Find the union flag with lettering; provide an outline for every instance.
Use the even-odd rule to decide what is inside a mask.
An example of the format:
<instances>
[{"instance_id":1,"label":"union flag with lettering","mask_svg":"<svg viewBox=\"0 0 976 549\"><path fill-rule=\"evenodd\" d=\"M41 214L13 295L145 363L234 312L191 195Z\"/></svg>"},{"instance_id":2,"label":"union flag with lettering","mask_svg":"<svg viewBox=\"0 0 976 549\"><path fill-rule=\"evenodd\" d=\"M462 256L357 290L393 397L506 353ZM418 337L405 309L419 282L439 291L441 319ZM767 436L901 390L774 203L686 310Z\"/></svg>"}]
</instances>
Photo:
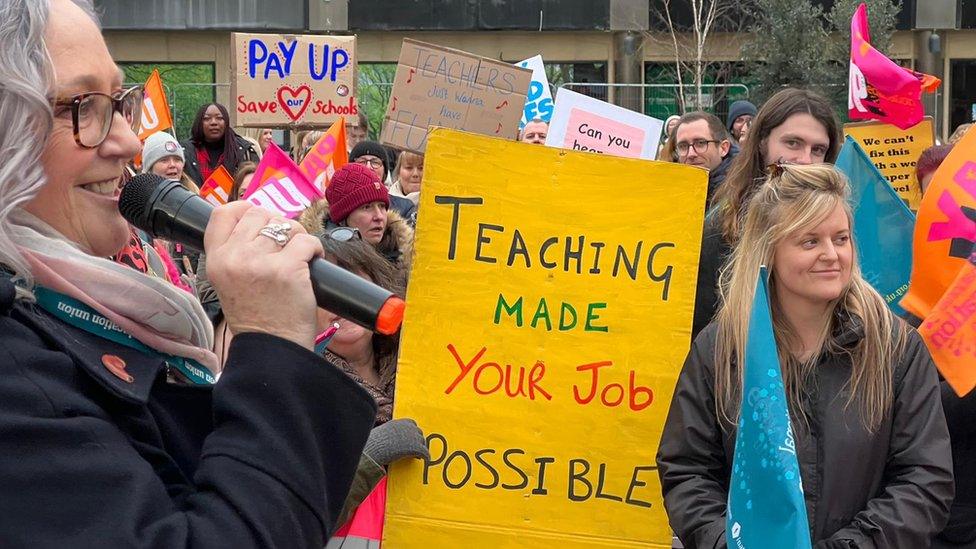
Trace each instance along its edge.
<instances>
[{"instance_id":1,"label":"union flag with lettering","mask_svg":"<svg viewBox=\"0 0 976 549\"><path fill-rule=\"evenodd\" d=\"M144 97L141 116L139 138L142 142L151 134L173 127L173 121L158 69L154 69L144 85Z\"/></svg>"},{"instance_id":2,"label":"union flag with lettering","mask_svg":"<svg viewBox=\"0 0 976 549\"><path fill-rule=\"evenodd\" d=\"M340 116L315 144L301 162L300 168L317 189L324 190L329 184L334 173L348 162L347 158L345 128L345 118Z\"/></svg>"},{"instance_id":3,"label":"union flag with lettering","mask_svg":"<svg viewBox=\"0 0 976 549\"><path fill-rule=\"evenodd\" d=\"M248 190L242 199L287 218L294 218L301 214L311 203L324 197L322 193L308 179L294 161L275 144L271 143L258 165Z\"/></svg>"},{"instance_id":4,"label":"union flag with lettering","mask_svg":"<svg viewBox=\"0 0 976 549\"><path fill-rule=\"evenodd\" d=\"M941 83L938 78L902 67L871 46L866 5L862 2L855 11L851 24L851 42L849 88L849 119L854 120L874 119L892 124L902 129L907 129L922 121L924 110L921 100L921 91L934 92Z\"/></svg>"}]
</instances>

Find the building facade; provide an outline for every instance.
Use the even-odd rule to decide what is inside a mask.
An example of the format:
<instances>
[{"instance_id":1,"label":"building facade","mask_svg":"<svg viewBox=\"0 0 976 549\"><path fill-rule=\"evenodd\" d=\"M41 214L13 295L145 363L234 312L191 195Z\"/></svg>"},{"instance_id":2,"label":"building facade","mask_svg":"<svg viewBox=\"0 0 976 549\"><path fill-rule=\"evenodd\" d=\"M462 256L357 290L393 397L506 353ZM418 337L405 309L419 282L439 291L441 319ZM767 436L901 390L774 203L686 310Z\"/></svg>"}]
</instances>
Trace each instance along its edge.
<instances>
[{"instance_id":1,"label":"building facade","mask_svg":"<svg viewBox=\"0 0 976 549\"><path fill-rule=\"evenodd\" d=\"M94 0L102 15L106 38L113 56L137 78L148 66L165 66L182 73L178 83L169 85L169 94L185 127L188 114L181 105L210 100L231 104L229 95L231 31L246 31L291 34L326 33L357 34L357 54L360 67L359 96L379 113L392 68L399 55L402 38L408 37L511 62L542 54L553 71L549 78L555 87L565 86L660 117L677 109L673 82L662 79L660 68L674 62L674 54L653 15L659 0L384 0ZM976 0L949 0L957 9L957 23L938 27L940 52L929 52L931 28L918 28L917 23L930 24L931 14L923 13L927 4L938 0L904 0L889 55L903 63L944 78L940 94L930 99L929 111L935 116L943 136L976 115ZM741 46L749 38L741 33L713 33L708 51L715 60L742 61ZM748 85L729 80L715 84L728 99L749 96ZM713 108L720 116L727 101ZM820 0L828 9L832 0Z\"/></svg>"}]
</instances>

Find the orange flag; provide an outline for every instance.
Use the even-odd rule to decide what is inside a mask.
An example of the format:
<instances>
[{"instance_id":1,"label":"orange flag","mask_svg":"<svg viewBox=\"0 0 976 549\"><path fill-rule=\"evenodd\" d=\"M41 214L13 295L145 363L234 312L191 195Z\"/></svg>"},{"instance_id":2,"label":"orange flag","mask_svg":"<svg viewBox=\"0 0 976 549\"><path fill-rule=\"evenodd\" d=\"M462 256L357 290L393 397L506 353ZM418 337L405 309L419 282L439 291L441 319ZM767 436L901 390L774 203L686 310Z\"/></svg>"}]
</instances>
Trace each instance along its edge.
<instances>
[{"instance_id":1,"label":"orange flag","mask_svg":"<svg viewBox=\"0 0 976 549\"><path fill-rule=\"evenodd\" d=\"M346 147L345 126L344 118L340 116L316 143L301 162L300 168L306 176L319 190L323 191L329 184L334 173L348 162Z\"/></svg>"},{"instance_id":2,"label":"orange flag","mask_svg":"<svg viewBox=\"0 0 976 549\"><path fill-rule=\"evenodd\" d=\"M913 264L909 290L899 303L903 308L923 319L927 319L936 305L956 279L960 271L967 263L976 242L976 131L970 130L954 148L938 169L920 204L913 239Z\"/></svg>"},{"instance_id":3,"label":"orange flag","mask_svg":"<svg viewBox=\"0 0 976 549\"><path fill-rule=\"evenodd\" d=\"M230 193L232 189L234 181L232 176L224 166L220 165L205 182L200 191L200 196L210 203L216 206L222 205L228 202Z\"/></svg>"},{"instance_id":4,"label":"orange flag","mask_svg":"<svg viewBox=\"0 0 976 549\"><path fill-rule=\"evenodd\" d=\"M960 397L965 396L976 386L976 266L971 261L976 260L976 255L966 262L947 292L938 302L918 330L925 341L936 365L947 382Z\"/></svg>"},{"instance_id":5,"label":"orange flag","mask_svg":"<svg viewBox=\"0 0 976 549\"><path fill-rule=\"evenodd\" d=\"M150 134L173 127L173 120L158 71L154 69L146 82L144 89L144 101L143 101L139 139L144 141Z\"/></svg>"}]
</instances>

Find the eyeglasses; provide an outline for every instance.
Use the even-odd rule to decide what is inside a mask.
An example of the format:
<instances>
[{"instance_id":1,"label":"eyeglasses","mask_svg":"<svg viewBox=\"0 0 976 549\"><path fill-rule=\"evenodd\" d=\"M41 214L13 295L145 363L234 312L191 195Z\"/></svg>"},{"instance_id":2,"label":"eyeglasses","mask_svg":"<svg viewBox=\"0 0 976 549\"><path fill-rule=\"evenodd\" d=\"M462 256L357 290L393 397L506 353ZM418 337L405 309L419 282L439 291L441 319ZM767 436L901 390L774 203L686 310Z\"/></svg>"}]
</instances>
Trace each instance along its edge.
<instances>
[{"instance_id":1,"label":"eyeglasses","mask_svg":"<svg viewBox=\"0 0 976 549\"><path fill-rule=\"evenodd\" d=\"M350 227L340 226L341 227L336 227L330 230L326 233L329 238L339 242L347 242L355 239L362 240L361 234L358 229Z\"/></svg>"},{"instance_id":2,"label":"eyeglasses","mask_svg":"<svg viewBox=\"0 0 976 549\"><path fill-rule=\"evenodd\" d=\"M378 158L371 158L371 159L360 157L353 161L358 164L367 165L375 169L383 166L382 160Z\"/></svg>"},{"instance_id":3,"label":"eyeglasses","mask_svg":"<svg viewBox=\"0 0 976 549\"><path fill-rule=\"evenodd\" d=\"M688 154L689 148L693 147L696 153L701 154L707 151L709 143L720 143L720 140L709 140L699 139L692 142L692 143L682 142L676 143L676 149L680 156L684 156Z\"/></svg>"},{"instance_id":4,"label":"eyeglasses","mask_svg":"<svg viewBox=\"0 0 976 549\"><path fill-rule=\"evenodd\" d=\"M74 138L77 144L84 148L95 148L102 144L107 137L114 121L115 113L120 113L133 132L138 133L141 120L143 96L143 86L134 86L115 96L99 92L89 92L54 101L54 106L71 107L71 112Z\"/></svg>"}]
</instances>

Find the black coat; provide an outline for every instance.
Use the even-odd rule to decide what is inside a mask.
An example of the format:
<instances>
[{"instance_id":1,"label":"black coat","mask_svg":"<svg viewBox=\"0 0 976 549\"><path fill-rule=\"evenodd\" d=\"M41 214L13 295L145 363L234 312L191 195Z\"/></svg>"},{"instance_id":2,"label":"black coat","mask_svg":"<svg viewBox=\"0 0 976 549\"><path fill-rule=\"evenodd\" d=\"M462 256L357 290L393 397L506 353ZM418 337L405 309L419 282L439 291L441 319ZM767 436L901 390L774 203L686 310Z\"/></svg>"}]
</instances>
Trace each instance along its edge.
<instances>
[{"instance_id":1,"label":"black coat","mask_svg":"<svg viewBox=\"0 0 976 549\"><path fill-rule=\"evenodd\" d=\"M390 195L390 209L395 211L409 224L411 228L415 228L417 219L417 206L410 199L398 196Z\"/></svg>"},{"instance_id":2,"label":"black coat","mask_svg":"<svg viewBox=\"0 0 976 549\"><path fill-rule=\"evenodd\" d=\"M976 390L963 397L958 396L944 380L941 384L941 394L952 445L953 464L955 476L956 497L953 502L948 523L933 545L934 549L976 549Z\"/></svg>"},{"instance_id":3,"label":"black coat","mask_svg":"<svg viewBox=\"0 0 976 549\"><path fill-rule=\"evenodd\" d=\"M741 150L735 142L731 143L729 151L717 167L709 171L708 178L706 201L706 212L710 209L713 197L718 188L725 180L729 169L735 158Z\"/></svg>"},{"instance_id":4,"label":"black coat","mask_svg":"<svg viewBox=\"0 0 976 549\"><path fill-rule=\"evenodd\" d=\"M731 253L731 247L722 234L717 215L713 213L706 217L704 222L696 289L696 296L693 315L692 340L712 321L720 306L720 299L718 288L720 270L725 266Z\"/></svg>"},{"instance_id":5,"label":"black coat","mask_svg":"<svg viewBox=\"0 0 976 549\"><path fill-rule=\"evenodd\" d=\"M243 333L234 338L224 373L213 389L167 384L164 362L66 325L33 305L22 301L12 305L9 278L0 278L0 359L0 531L2 547L234 547L323 547L332 531L375 417L375 405L365 391L314 353L285 340L265 334ZM124 381L102 364L108 354L122 359L131 382Z\"/></svg>"},{"instance_id":6,"label":"black coat","mask_svg":"<svg viewBox=\"0 0 976 549\"><path fill-rule=\"evenodd\" d=\"M202 172L197 157L197 148L191 138L182 143L184 150L185 161L184 168L184 172L198 187L202 187L205 182L202 176ZM244 162L259 162L259 157L252 144L241 136L233 134L237 145L238 163L230 163L225 160L223 164L233 178L240 164Z\"/></svg>"},{"instance_id":7,"label":"black coat","mask_svg":"<svg viewBox=\"0 0 976 549\"><path fill-rule=\"evenodd\" d=\"M874 434L864 430L856 403L846 407L851 364L848 354L825 355L813 369L815 379L802 402L809 420L809 432L794 421L797 451L812 539L818 549L846 548L925 549L945 524L954 492L949 440L935 367L918 333L911 329L904 352L893 372L893 410ZM714 351L717 326L713 323L696 338L679 378L657 456L662 489L671 526L687 548L725 548L726 508L736 431L716 421L714 393ZM851 328L837 339L847 350L859 341L862 333Z\"/></svg>"}]
</instances>

